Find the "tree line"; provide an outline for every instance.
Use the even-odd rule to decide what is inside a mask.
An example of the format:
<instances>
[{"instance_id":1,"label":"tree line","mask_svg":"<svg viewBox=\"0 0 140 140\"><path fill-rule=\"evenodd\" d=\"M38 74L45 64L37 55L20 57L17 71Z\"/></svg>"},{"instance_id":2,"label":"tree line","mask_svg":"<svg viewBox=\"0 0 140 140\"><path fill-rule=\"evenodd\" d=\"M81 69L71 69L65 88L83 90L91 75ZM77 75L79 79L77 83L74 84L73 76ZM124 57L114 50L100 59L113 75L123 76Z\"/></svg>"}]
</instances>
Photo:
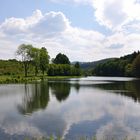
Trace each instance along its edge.
<instances>
[{"instance_id":1,"label":"tree line","mask_svg":"<svg viewBox=\"0 0 140 140\"><path fill-rule=\"evenodd\" d=\"M79 76L81 75L81 71L80 66L78 62L73 65L71 64L69 58L64 54L60 54L62 53L57 54L55 58L50 61L50 57L46 48L44 47L41 48L41 49L31 46L33 45L27 45L23 44L19 46L16 53L20 58L22 61L22 62L24 69L24 74L26 78L28 76L28 72L31 66L32 67L34 68L35 76L37 76L40 71L41 71L43 75L46 74L49 76Z\"/></svg>"},{"instance_id":2,"label":"tree line","mask_svg":"<svg viewBox=\"0 0 140 140\"><path fill-rule=\"evenodd\" d=\"M86 70L81 68L81 63L75 62L77 63L71 63L69 59L66 55L61 53L57 54L55 58L51 59L47 50L45 47L39 48L37 48L31 45L27 45L23 44L18 47L16 54L19 58L19 60L14 59L8 60L0 60L0 75L13 75L18 76L23 75L26 77L35 75L35 76L39 75L58 76L76 76L85 75L110 76L131 76L140 77L140 53L139 51L119 58L113 58L104 60L106 61L101 61L95 65Z\"/></svg>"},{"instance_id":3,"label":"tree line","mask_svg":"<svg viewBox=\"0 0 140 140\"><path fill-rule=\"evenodd\" d=\"M140 77L140 52L138 51L139 52L135 52L131 54L127 55L123 57L111 59L103 63L97 65L93 70L93 74L99 76L131 76Z\"/></svg>"}]
</instances>

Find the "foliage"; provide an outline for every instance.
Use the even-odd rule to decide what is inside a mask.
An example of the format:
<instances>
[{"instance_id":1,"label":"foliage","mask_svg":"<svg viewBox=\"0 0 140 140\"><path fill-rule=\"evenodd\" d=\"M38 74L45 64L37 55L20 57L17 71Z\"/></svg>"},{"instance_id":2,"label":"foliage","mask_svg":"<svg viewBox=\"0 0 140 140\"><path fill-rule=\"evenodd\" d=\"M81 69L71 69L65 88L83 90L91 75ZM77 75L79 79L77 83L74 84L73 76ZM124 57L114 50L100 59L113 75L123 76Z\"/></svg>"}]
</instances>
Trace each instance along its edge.
<instances>
[{"instance_id":1,"label":"foliage","mask_svg":"<svg viewBox=\"0 0 140 140\"><path fill-rule=\"evenodd\" d=\"M136 77L140 77L140 53L134 60L133 64L133 68L134 74Z\"/></svg>"},{"instance_id":2,"label":"foliage","mask_svg":"<svg viewBox=\"0 0 140 140\"><path fill-rule=\"evenodd\" d=\"M59 53L59 55L58 53L55 59L53 59L53 63L56 64L70 64L69 58L64 54Z\"/></svg>"},{"instance_id":3,"label":"foliage","mask_svg":"<svg viewBox=\"0 0 140 140\"><path fill-rule=\"evenodd\" d=\"M40 50L40 58L39 56L40 62L40 68L44 76L44 72L47 70L49 62L49 58L50 58L46 49L47 48L42 47Z\"/></svg>"},{"instance_id":4,"label":"foliage","mask_svg":"<svg viewBox=\"0 0 140 140\"><path fill-rule=\"evenodd\" d=\"M31 53L32 63L35 68L35 76L37 76L39 68L40 62L40 49L32 47L34 48L31 49Z\"/></svg>"},{"instance_id":5,"label":"foliage","mask_svg":"<svg viewBox=\"0 0 140 140\"><path fill-rule=\"evenodd\" d=\"M74 66L75 66L75 68L79 69L80 67L80 66L79 62L76 62Z\"/></svg>"},{"instance_id":6,"label":"foliage","mask_svg":"<svg viewBox=\"0 0 140 140\"><path fill-rule=\"evenodd\" d=\"M78 77L79 76L81 75L81 71L79 62L76 62L74 66L75 68L75 73Z\"/></svg>"},{"instance_id":7,"label":"foliage","mask_svg":"<svg viewBox=\"0 0 140 140\"><path fill-rule=\"evenodd\" d=\"M35 69L34 71L36 76L38 73L39 67L42 72L44 76L44 73L47 69L47 67L49 63L49 56L47 51L46 48L42 47L41 49L36 48L31 45L27 45L23 44L19 46L17 51L17 55L21 56L21 57L24 67L25 77L27 77L28 72L30 66L31 68L31 63L34 67Z\"/></svg>"},{"instance_id":8,"label":"foliage","mask_svg":"<svg viewBox=\"0 0 140 140\"><path fill-rule=\"evenodd\" d=\"M26 77L27 77L28 70L29 68L29 64L31 60L31 51L33 47L32 45L27 45L23 44L19 46L17 51L16 54L20 56L21 56L22 61L24 65L25 78Z\"/></svg>"},{"instance_id":9,"label":"foliage","mask_svg":"<svg viewBox=\"0 0 140 140\"><path fill-rule=\"evenodd\" d=\"M103 76L134 76L133 73L132 64L135 59L139 54L139 52L135 52L129 55L123 56L125 57L111 59L103 63L98 64L94 69L93 71L94 75Z\"/></svg>"},{"instance_id":10,"label":"foliage","mask_svg":"<svg viewBox=\"0 0 140 140\"><path fill-rule=\"evenodd\" d=\"M48 70L48 75L51 76L80 76L81 74L81 70L74 67L74 66L66 64L50 64Z\"/></svg>"},{"instance_id":11,"label":"foliage","mask_svg":"<svg viewBox=\"0 0 140 140\"><path fill-rule=\"evenodd\" d=\"M23 44L18 47L17 54L21 59L23 61L18 61L14 59L12 60L0 60L0 75L25 75L25 77L30 76L34 74L36 76L41 74L41 71L43 75L45 74L49 76L80 76L81 74L88 75L109 76L135 76L140 77L140 70L139 66L140 60L139 56L140 52L139 51L119 58L115 58L105 59L98 61L94 62L94 67L91 70L91 65L92 67L93 63L89 63L90 65L90 69L85 69L81 72L81 63L78 62L71 64L69 58L64 54L60 53L56 55L56 58L52 59L53 64L49 64L49 60L50 58L46 48L42 47L41 49L33 47L32 45L27 45Z\"/></svg>"},{"instance_id":12,"label":"foliage","mask_svg":"<svg viewBox=\"0 0 140 140\"><path fill-rule=\"evenodd\" d=\"M18 61L13 59L14 60L0 60L0 75L18 75L23 73L24 72L22 66L23 68L22 62Z\"/></svg>"},{"instance_id":13,"label":"foliage","mask_svg":"<svg viewBox=\"0 0 140 140\"><path fill-rule=\"evenodd\" d=\"M74 66L70 64L69 58L65 55L60 53L57 55L53 62L56 64L49 64L49 60L50 58L46 48L42 47L41 49L33 47L32 45L27 45L23 44L19 46L16 53L20 57L22 61L12 60L7 61L1 60L0 63L0 75L25 75L25 77L29 76L33 76L33 73L35 73L35 76L40 75L40 70L44 76L44 74L48 74L50 76L79 76L81 75L81 71L79 63L76 63Z\"/></svg>"}]
</instances>

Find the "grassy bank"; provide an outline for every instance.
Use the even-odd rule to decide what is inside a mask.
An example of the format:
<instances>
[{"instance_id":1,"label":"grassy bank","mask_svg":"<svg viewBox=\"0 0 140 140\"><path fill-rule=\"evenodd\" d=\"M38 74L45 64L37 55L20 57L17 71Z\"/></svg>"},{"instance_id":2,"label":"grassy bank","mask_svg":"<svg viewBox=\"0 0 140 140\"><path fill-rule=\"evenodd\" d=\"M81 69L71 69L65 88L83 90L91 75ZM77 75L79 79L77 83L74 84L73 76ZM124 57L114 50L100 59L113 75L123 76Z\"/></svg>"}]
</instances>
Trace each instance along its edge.
<instances>
[{"instance_id":1,"label":"grassy bank","mask_svg":"<svg viewBox=\"0 0 140 140\"><path fill-rule=\"evenodd\" d=\"M4 84L15 83L30 83L36 81L44 80L48 79L52 79L56 80L63 79L76 78L80 78L80 76L30 76L26 77L22 76L0 76L0 84Z\"/></svg>"}]
</instances>

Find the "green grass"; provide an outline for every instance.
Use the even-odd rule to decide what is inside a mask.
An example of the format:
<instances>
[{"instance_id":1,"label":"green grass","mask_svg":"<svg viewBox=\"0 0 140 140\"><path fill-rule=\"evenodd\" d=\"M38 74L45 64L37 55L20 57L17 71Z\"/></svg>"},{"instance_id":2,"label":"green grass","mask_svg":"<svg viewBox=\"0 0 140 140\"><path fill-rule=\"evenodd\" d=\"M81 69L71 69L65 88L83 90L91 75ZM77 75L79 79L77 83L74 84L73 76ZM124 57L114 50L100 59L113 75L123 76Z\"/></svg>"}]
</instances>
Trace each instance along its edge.
<instances>
[{"instance_id":1,"label":"green grass","mask_svg":"<svg viewBox=\"0 0 140 140\"><path fill-rule=\"evenodd\" d=\"M4 84L13 83L28 83L39 80L41 79L38 77L30 77L16 76L0 76L0 84Z\"/></svg>"},{"instance_id":2,"label":"green grass","mask_svg":"<svg viewBox=\"0 0 140 140\"><path fill-rule=\"evenodd\" d=\"M26 77L22 76L0 76L0 84L4 84L15 83L30 83L36 81L48 79L55 79L53 80L64 79L75 78L79 78L79 76L43 76L39 75L41 76L30 76Z\"/></svg>"},{"instance_id":3,"label":"green grass","mask_svg":"<svg viewBox=\"0 0 140 140\"><path fill-rule=\"evenodd\" d=\"M47 79L63 79L76 78L81 78L83 76L46 76Z\"/></svg>"}]
</instances>

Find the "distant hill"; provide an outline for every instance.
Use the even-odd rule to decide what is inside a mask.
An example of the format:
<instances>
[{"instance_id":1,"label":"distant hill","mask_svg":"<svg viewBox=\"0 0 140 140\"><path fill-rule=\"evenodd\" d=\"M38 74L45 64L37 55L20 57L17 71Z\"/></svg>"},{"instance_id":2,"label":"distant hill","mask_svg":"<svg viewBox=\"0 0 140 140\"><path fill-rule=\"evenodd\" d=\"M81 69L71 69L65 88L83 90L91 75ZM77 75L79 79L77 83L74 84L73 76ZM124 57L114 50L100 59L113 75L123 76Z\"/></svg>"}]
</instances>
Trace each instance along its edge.
<instances>
[{"instance_id":1,"label":"distant hill","mask_svg":"<svg viewBox=\"0 0 140 140\"><path fill-rule=\"evenodd\" d=\"M110 59L104 62L97 65L96 66L94 69L94 75L101 76L134 76L134 70L133 63L135 59L140 53L139 50L138 52L134 52L131 54L129 54L119 58Z\"/></svg>"},{"instance_id":2,"label":"distant hill","mask_svg":"<svg viewBox=\"0 0 140 140\"><path fill-rule=\"evenodd\" d=\"M114 60L116 58L106 58L108 59L103 59L98 61L88 62L79 62L81 68L85 70L89 69L93 69L94 68L99 64L104 63L110 60ZM77 63L75 62L71 63L73 64Z\"/></svg>"}]
</instances>

